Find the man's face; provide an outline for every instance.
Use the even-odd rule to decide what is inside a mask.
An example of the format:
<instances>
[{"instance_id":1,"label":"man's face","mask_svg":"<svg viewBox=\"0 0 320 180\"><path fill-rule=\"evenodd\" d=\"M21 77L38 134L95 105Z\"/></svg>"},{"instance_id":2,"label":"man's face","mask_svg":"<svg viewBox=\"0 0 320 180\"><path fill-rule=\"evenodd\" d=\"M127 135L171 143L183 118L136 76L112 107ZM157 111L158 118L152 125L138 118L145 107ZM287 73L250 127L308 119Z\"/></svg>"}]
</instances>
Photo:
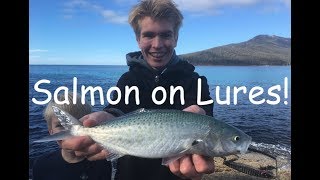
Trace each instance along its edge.
<instances>
[{"instance_id":1,"label":"man's face","mask_svg":"<svg viewBox=\"0 0 320 180\"><path fill-rule=\"evenodd\" d=\"M165 66L170 60L177 44L177 35L174 34L174 26L171 22L164 20L154 20L149 17L144 17L140 22L140 26L141 30L139 38L137 37L138 44L144 58L151 67L156 68L160 68Z\"/></svg>"}]
</instances>

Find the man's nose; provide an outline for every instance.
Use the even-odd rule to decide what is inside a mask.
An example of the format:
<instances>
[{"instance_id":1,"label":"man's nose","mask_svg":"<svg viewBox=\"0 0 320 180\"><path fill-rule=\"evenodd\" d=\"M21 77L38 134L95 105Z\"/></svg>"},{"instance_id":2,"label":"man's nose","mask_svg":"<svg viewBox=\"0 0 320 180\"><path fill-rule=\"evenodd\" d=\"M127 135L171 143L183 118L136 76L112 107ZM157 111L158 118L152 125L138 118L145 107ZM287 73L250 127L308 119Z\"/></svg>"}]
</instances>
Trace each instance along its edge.
<instances>
[{"instance_id":1,"label":"man's nose","mask_svg":"<svg viewBox=\"0 0 320 180\"><path fill-rule=\"evenodd\" d=\"M152 43L152 47L155 48L159 48L163 47L163 43L164 45L163 40L160 36L156 36L153 40Z\"/></svg>"}]
</instances>

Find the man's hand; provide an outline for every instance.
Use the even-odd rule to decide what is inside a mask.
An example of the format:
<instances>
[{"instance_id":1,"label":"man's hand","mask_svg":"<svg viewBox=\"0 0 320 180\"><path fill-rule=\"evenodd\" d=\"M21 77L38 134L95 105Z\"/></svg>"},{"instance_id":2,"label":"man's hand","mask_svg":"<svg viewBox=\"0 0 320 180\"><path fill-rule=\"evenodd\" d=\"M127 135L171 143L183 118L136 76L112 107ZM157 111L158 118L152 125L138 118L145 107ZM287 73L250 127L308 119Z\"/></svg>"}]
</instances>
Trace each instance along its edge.
<instances>
[{"instance_id":1,"label":"man's hand","mask_svg":"<svg viewBox=\"0 0 320 180\"><path fill-rule=\"evenodd\" d=\"M169 168L172 173L184 179L201 180L202 176L205 174L209 174L214 172L215 168L214 162L213 158L203 156L195 154L191 154L193 155L186 155L179 159L174 161L169 164ZM205 115L207 113L202 108L197 105L192 105L182 110L186 111Z\"/></svg>"},{"instance_id":2,"label":"man's hand","mask_svg":"<svg viewBox=\"0 0 320 180\"><path fill-rule=\"evenodd\" d=\"M108 152L101 147L101 146L96 143L88 136L83 136L81 137L76 137L64 140L61 143L61 148L75 151L76 156L85 157L89 160L96 160L105 159L108 154ZM114 118L114 116L104 111L98 111L100 112L95 112L87 115L81 118L80 121L82 121L84 126L87 127L91 127L96 125L100 123L101 122Z\"/></svg>"},{"instance_id":3,"label":"man's hand","mask_svg":"<svg viewBox=\"0 0 320 180\"><path fill-rule=\"evenodd\" d=\"M170 163L169 166L170 171L181 178L185 179L200 180L204 174L209 174L213 173L215 169L214 162L213 158L205 157L200 155L194 154L192 155L186 155L181 158Z\"/></svg>"},{"instance_id":4,"label":"man's hand","mask_svg":"<svg viewBox=\"0 0 320 180\"><path fill-rule=\"evenodd\" d=\"M206 114L205 110L197 105L192 105L188 107L182 110L185 111L186 111L195 113L205 115Z\"/></svg>"}]
</instances>

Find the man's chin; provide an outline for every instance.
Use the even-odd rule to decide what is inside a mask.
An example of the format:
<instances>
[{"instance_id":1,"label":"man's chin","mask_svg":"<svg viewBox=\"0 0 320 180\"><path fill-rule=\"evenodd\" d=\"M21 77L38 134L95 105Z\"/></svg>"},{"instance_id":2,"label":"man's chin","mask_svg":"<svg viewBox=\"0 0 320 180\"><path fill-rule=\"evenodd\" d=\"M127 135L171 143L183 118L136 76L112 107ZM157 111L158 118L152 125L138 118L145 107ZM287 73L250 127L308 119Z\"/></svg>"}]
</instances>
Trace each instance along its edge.
<instances>
[{"instance_id":1,"label":"man's chin","mask_svg":"<svg viewBox=\"0 0 320 180\"><path fill-rule=\"evenodd\" d=\"M162 67L166 65L169 61L166 62L165 60L161 59L159 59L153 58L151 64L152 62L152 66L158 68L158 67Z\"/></svg>"},{"instance_id":2,"label":"man's chin","mask_svg":"<svg viewBox=\"0 0 320 180\"><path fill-rule=\"evenodd\" d=\"M167 64L165 62L164 64L161 60L161 62L152 62L151 66L154 68L158 69L163 67Z\"/></svg>"}]
</instances>

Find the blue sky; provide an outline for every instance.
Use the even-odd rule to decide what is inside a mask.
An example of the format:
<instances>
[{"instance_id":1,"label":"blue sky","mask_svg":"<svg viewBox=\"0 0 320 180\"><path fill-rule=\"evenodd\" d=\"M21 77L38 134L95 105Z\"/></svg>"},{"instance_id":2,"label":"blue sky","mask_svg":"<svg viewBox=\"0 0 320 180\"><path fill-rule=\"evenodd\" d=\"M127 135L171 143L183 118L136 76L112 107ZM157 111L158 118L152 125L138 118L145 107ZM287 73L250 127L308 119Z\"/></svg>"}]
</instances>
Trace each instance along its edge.
<instances>
[{"instance_id":1,"label":"blue sky","mask_svg":"<svg viewBox=\"0 0 320 180\"><path fill-rule=\"evenodd\" d=\"M135 0L29 0L29 64L62 64L95 65L126 65L125 55L129 52L139 50L135 38L133 31L127 21L128 14L131 7L139 1ZM194 52L233 43L237 43L248 40L257 35L263 34L280 36L291 38L291 0L174 0L184 16L183 25L180 30L179 39L176 49L177 54L181 54Z\"/></svg>"}]
</instances>

